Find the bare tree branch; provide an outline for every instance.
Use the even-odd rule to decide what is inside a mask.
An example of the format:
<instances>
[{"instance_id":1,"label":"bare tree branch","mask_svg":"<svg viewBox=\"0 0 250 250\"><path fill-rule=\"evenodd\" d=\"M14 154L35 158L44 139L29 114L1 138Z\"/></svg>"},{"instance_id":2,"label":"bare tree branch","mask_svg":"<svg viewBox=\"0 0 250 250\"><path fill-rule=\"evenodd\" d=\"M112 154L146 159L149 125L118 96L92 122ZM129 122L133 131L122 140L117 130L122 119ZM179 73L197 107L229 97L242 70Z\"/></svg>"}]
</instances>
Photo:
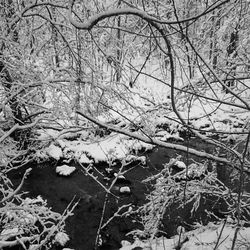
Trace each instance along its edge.
<instances>
[{"instance_id":1,"label":"bare tree branch","mask_svg":"<svg viewBox=\"0 0 250 250\"><path fill-rule=\"evenodd\" d=\"M160 20L150 15L149 15L144 11L138 9L132 8L126 8L116 9L105 11L95 15L88 20L88 21L84 23L78 22L72 18L72 11L75 0L70 0L69 3L69 10L68 17L72 25L79 29L87 30L91 30L97 23L106 18L122 15L134 15L139 17L149 22L154 22L160 24L176 24L198 19L200 17L212 11L230 1L228 0L222 1L222 2L216 5L211 8L208 8L207 10L196 16L181 20L177 20L167 21Z\"/></svg>"}]
</instances>

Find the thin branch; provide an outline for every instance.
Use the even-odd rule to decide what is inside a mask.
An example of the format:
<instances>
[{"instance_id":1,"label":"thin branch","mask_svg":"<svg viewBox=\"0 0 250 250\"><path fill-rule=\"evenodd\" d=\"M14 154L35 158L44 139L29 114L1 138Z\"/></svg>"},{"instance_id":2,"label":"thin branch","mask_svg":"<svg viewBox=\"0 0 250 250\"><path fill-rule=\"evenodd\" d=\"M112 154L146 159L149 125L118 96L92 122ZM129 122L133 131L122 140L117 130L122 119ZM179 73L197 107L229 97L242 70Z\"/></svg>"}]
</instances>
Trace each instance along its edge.
<instances>
[{"instance_id":1,"label":"thin branch","mask_svg":"<svg viewBox=\"0 0 250 250\"><path fill-rule=\"evenodd\" d=\"M35 236L28 237L24 237L11 241L0 240L0 249L4 249L6 247L13 247L20 244L20 241L24 242L23 243L27 242L31 242L37 238L41 236L38 235L33 235Z\"/></svg>"}]
</instances>

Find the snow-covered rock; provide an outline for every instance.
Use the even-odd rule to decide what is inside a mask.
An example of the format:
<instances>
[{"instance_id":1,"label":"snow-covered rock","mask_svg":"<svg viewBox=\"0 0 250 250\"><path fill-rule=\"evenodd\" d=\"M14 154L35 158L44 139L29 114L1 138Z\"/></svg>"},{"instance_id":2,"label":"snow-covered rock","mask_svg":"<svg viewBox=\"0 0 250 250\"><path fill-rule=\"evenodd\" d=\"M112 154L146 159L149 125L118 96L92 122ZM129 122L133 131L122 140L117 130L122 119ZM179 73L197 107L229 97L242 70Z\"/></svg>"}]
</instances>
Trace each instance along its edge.
<instances>
[{"instance_id":1,"label":"snow-covered rock","mask_svg":"<svg viewBox=\"0 0 250 250\"><path fill-rule=\"evenodd\" d=\"M55 237L55 242L62 246L63 246L69 241L69 237L66 233L62 232L58 232Z\"/></svg>"},{"instance_id":2,"label":"snow-covered rock","mask_svg":"<svg viewBox=\"0 0 250 250\"><path fill-rule=\"evenodd\" d=\"M125 159L126 162L140 161L142 165L146 165L146 157L144 156L128 155L127 155Z\"/></svg>"},{"instance_id":3,"label":"snow-covered rock","mask_svg":"<svg viewBox=\"0 0 250 250\"><path fill-rule=\"evenodd\" d=\"M124 186L122 187L121 187L119 191L121 191L119 192L123 194L127 194L131 193L131 191L129 187L128 186Z\"/></svg>"},{"instance_id":4,"label":"snow-covered rock","mask_svg":"<svg viewBox=\"0 0 250 250\"><path fill-rule=\"evenodd\" d=\"M186 169L186 164L184 162L177 160L174 165L180 169Z\"/></svg>"},{"instance_id":5,"label":"snow-covered rock","mask_svg":"<svg viewBox=\"0 0 250 250\"><path fill-rule=\"evenodd\" d=\"M76 169L75 167L71 167L67 165L64 165L56 167L56 173L58 173L60 175L64 176L68 176L73 173Z\"/></svg>"},{"instance_id":6,"label":"snow-covered rock","mask_svg":"<svg viewBox=\"0 0 250 250\"><path fill-rule=\"evenodd\" d=\"M51 144L47 149L46 147L46 151L48 155L52 158L53 158L58 161L59 159L63 157L63 153L61 148L57 146L56 146L53 144Z\"/></svg>"},{"instance_id":7,"label":"snow-covered rock","mask_svg":"<svg viewBox=\"0 0 250 250\"><path fill-rule=\"evenodd\" d=\"M114 175L116 178L121 180L121 179L125 180L126 179L125 176L120 174L114 173Z\"/></svg>"}]
</instances>

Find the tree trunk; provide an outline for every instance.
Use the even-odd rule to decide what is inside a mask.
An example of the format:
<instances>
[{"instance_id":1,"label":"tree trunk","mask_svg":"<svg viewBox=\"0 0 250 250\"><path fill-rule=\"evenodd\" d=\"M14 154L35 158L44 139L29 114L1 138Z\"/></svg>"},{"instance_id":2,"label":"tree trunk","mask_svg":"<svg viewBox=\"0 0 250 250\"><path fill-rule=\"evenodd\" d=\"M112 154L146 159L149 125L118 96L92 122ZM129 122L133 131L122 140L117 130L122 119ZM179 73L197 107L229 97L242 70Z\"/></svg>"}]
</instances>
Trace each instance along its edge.
<instances>
[{"instance_id":1,"label":"tree trunk","mask_svg":"<svg viewBox=\"0 0 250 250\"><path fill-rule=\"evenodd\" d=\"M17 96L13 93L13 80L10 73L7 68L4 61L4 50L6 49L6 45L3 41L3 43L0 49L0 80L4 89L5 89L7 102L11 110L13 118L15 124L23 125L24 124L23 120L23 116L22 112L21 105L18 100ZM7 28L6 29L6 36L10 38L13 42L18 42L18 33L16 29L16 24L12 25L12 27L9 27L8 19L9 20L11 20L12 16L14 15L15 11L12 7L13 2L10 0L6 3L5 10L5 14L2 18L5 20ZM19 133L20 132L16 131L12 134L12 137L16 140L20 139L19 138Z\"/></svg>"},{"instance_id":2,"label":"tree trunk","mask_svg":"<svg viewBox=\"0 0 250 250\"><path fill-rule=\"evenodd\" d=\"M238 36L238 32L239 31L235 30L232 33L231 32L229 44L227 48L227 56L230 61L231 58L231 60L237 56L237 46L239 38ZM236 65L233 65L233 63L229 61L228 60L226 64L230 73L227 73L231 75L230 79L233 76L235 76L236 70ZM233 87L235 83L236 82L232 79L233 80L228 80L226 81L226 85L229 87ZM222 89L225 90L225 88Z\"/></svg>"},{"instance_id":3,"label":"tree trunk","mask_svg":"<svg viewBox=\"0 0 250 250\"><path fill-rule=\"evenodd\" d=\"M22 124L22 115L21 108L19 104L16 96L11 97L12 87L13 80L4 62L4 50L6 46L4 42L3 43L0 50L0 71L1 81L4 88L6 92L6 96L8 100L8 103L11 109L15 123ZM7 32L6 36L10 38L12 34L12 38L11 40L15 42L18 42L18 33L16 29L16 24L11 27L9 27L7 19L8 20L10 20L15 11L12 7L11 9L10 6L12 6L12 2L13 1L9 0L7 5L6 8L7 9L5 18L7 27ZM10 33L13 32L13 34Z\"/></svg>"},{"instance_id":4,"label":"tree trunk","mask_svg":"<svg viewBox=\"0 0 250 250\"><path fill-rule=\"evenodd\" d=\"M117 47L116 58L117 62L116 73L115 71L116 77L115 75L116 82L120 82L121 76L121 62L122 56L121 47L120 43L122 42L121 39L121 30L119 28L121 25L121 18L119 15L117 23L118 28L117 33ZM118 3L118 8L119 8L121 4L121 0L119 0Z\"/></svg>"},{"instance_id":5,"label":"tree trunk","mask_svg":"<svg viewBox=\"0 0 250 250\"><path fill-rule=\"evenodd\" d=\"M76 30L77 49L77 59L76 66L77 72L76 89L75 103L75 107L76 111L79 110L80 110L80 104L81 86L82 71L81 56L81 42L80 31ZM75 121L76 125L80 125L79 124L78 114L76 113L75 117Z\"/></svg>"}]
</instances>

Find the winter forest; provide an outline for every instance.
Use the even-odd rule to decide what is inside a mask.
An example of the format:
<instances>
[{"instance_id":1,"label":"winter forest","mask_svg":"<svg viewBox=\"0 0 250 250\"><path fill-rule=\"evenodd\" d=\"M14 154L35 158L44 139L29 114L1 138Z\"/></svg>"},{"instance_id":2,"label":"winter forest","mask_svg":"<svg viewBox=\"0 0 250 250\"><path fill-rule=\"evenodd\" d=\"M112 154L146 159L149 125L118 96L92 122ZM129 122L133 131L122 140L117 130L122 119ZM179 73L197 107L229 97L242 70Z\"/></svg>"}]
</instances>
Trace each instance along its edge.
<instances>
[{"instance_id":1,"label":"winter forest","mask_svg":"<svg viewBox=\"0 0 250 250\"><path fill-rule=\"evenodd\" d=\"M250 249L250 73L250 0L244 0L4 0L0 0L0 249L50 250L112 250L116 249L127 250L137 249L166 250L174 249L197 250Z\"/></svg>"}]
</instances>

